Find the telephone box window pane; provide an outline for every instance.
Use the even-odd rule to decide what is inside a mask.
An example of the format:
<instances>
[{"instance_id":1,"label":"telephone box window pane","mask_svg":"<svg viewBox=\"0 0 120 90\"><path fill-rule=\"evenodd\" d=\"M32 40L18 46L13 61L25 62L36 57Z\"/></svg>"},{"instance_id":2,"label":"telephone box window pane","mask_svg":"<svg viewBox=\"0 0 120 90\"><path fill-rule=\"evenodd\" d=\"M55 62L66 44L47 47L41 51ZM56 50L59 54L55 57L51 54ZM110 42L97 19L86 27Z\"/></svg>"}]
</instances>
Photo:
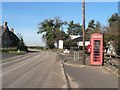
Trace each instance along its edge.
<instances>
[{"instance_id":1,"label":"telephone box window pane","mask_svg":"<svg viewBox=\"0 0 120 90\"><path fill-rule=\"evenodd\" d=\"M93 60L96 61L100 61L100 45L101 41L99 40L94 40L94 55Z\"/></svg>"}]
</instances>

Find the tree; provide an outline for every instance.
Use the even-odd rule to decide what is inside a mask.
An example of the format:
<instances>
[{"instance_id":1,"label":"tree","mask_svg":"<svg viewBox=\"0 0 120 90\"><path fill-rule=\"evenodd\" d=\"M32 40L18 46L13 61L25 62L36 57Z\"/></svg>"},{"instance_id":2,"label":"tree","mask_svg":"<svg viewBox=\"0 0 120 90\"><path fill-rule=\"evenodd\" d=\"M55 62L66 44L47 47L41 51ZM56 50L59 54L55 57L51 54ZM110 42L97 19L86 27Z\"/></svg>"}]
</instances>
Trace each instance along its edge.
<instances>
[{"instance_id":1,"label":"tree","mask_svg":"<svg viewBox=\"0 0 120 90\"><path fill-rule=\"evenodd\" d=\"M39 28L38 34L43 34L43 39L45 40L46 44L48 47L48 48L52 48L51 49L55 47L54 44L56 41L57 43L59 39L65 39L66 38L65 35L66 34L62 29L64 28L62 28L64 24L65 26L66 22L63 22L63 21L58 18L60 17L56 17L53 19L47 19L42 22L38 25L38 30Z\"/></svg>"},{"instance_id":2,"label":"tree","mask_svg":"<svg viewBox=\"0 0 120 90\"><path fill-rule=\"evenodd\" d=\"M114 45L116 49L116 51L120 53L120 49L118 45L118 42L120 38L118 26L119 26L119 22L118 24L119 18L118 13L113 13L115 14L112 14L108 21L108 25L109 25L106 29L106 30L104 34L105 34L105 40L106 42L110 40L113 40L114 41Z\"/></svg>"},{"instance_id":3,"label":"tree","mask_svg":"<svg viewBox=\"0 0 120 90\"><path fill-rule=\"evenodd\" d=\"M47 19L45 20L39 24L39 28L38 35L40 33L44 33L42 37L45 41L47 45L48 46L52 48L53 47L54 47L53 41L54 43L53 39L54 39L53 33L54 29L53 31L54 24L54 20L50 19Z\"/></svg>"},{"instance_id":4,"label":"tree","mask_svg":"<svg viewBox=\"0 0 120 90\"><path fill-rule=\"evenodd\" d=\"M114 13L114 15L113 13L111 17L110 17L108 21L110 27L111 26L118 24L118 17L119 19L118 13Z\"/></svg>"},{"instance_id":5,"label":"tree","mask_svg":"<svg viewBox=\"0 0 120 90\"><path fill-rule=\"evenodd\" d=\"M67 33L69 34L67 35L81 35L82 33L82 25L81 27L79 23L76 23L75 25L74 21L70 21L70 23L68 23L68 28L66 29L68 29Z\"/></svg>"},{"instance_id":6,"label":"tree","mask_svg":"<svg viewBox=\"0 0 120 90\"><path fill-rule=\"evenodd\" d=\"M94 34L95 33L101 33L101 24L98 20L95 24Z\"/></svg>"},{"instance_id":7,"label":"tree","mask_svg":"<svg viewBox=\"0 0 120 90\"><path fill-rule=\"evenodd\" d=\"M105 38L109 40L111 39L115 41L116 42L117 42L119 33L118 32L118 19L119 17L117 13L113 13L115 14L112 14L108 21L109 26L107 28L105 33L107 37Z\"/></svg>"},{"instance_id":8,"label":"tree","mask_svg":"<svg viewBox=\"0 0 120 90\"><path fill-rule=\"evenodd\" d=\"M88 28L86 30L86 40L90 40L90 38L91 34L96 33L102 33L101 27L101 23L99 21L95 22L95 20L91 19L93 20L90 20L88 24Z\"/></svg>"},{"instance_id":9,"label":"tree","mask_svg":"<svg viewBox=\"0 0 120 90\"><path fill-rule=\"evenodd\" d=\"M92 18L92 20L90 20L88 24L88 28L86 30L86 35L85 39L88 40L90 40L90 36L93 32L94 33L95 26L95 22Z\"/></svg>"},{"instance_id":10,"label":"tree","mask_svg":"<svg viewBox=\"0 0 120 90\"><path fill-rule=\"evenodd\" d=\"M95 28L95 21L93 19L89 21L88 25L88 29L94 30Z\"/></svg>"}]
</instances>

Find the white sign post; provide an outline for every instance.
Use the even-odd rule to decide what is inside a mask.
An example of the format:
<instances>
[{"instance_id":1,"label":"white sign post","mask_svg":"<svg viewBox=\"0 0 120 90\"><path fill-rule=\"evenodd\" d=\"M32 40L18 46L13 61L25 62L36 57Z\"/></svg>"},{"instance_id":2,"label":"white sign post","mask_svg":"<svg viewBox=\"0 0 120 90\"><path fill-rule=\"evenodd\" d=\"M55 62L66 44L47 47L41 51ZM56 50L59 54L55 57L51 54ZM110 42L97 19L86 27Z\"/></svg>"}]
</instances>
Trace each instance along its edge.
<instances>
[{"instance_id":1,"label":"white sign post","mask_svg":"<svg viewBox=\"0 0 120 90\"><path fill-rule=\"evenodd\" d=\"M63 49L63 40L59 40L59 49Z\"/></svg>"}]
</instances>

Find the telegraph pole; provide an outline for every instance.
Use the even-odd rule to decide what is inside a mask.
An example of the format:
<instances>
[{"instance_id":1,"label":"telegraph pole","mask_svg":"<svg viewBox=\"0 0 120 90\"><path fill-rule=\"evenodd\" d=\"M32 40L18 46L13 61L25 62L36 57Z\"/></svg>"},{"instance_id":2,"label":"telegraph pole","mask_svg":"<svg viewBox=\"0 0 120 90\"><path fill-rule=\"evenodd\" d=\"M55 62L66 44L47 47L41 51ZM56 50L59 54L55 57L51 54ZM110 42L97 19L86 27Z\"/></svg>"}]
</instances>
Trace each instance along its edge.
<instances>
[{"instance_id":1,"label":"telegraph pole","mask_svg":"<svg viewBox=\"0 0 120 90\"><path fill-rule=\"evenodd\" d=\"M84 66L85 64L85 0L82 0L82 28L83 36L82 34L83 42L83 62L82 62Z\"/></svg>"}]
</instances>

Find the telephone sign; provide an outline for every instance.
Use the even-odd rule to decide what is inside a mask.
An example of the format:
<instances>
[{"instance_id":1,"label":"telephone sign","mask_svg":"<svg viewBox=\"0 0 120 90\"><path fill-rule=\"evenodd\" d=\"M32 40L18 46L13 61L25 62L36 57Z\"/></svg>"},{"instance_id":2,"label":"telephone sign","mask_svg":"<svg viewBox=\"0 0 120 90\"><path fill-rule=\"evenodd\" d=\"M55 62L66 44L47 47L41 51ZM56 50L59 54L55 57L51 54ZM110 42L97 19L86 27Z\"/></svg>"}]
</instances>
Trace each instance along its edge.
<instances>
[{"instance_id":1,"label":"telephone sign","mask_svg":"<svg viewBox=\"0 0 120 90\"><path fill-rule=\"evenodd\" d=\"M91 41L90 39L91 43L91 49L90 60L90 64L93 65L102 65L103 61L103 36L100 34L92 34L91 37Z\"/></svg>"}]
</instances>

